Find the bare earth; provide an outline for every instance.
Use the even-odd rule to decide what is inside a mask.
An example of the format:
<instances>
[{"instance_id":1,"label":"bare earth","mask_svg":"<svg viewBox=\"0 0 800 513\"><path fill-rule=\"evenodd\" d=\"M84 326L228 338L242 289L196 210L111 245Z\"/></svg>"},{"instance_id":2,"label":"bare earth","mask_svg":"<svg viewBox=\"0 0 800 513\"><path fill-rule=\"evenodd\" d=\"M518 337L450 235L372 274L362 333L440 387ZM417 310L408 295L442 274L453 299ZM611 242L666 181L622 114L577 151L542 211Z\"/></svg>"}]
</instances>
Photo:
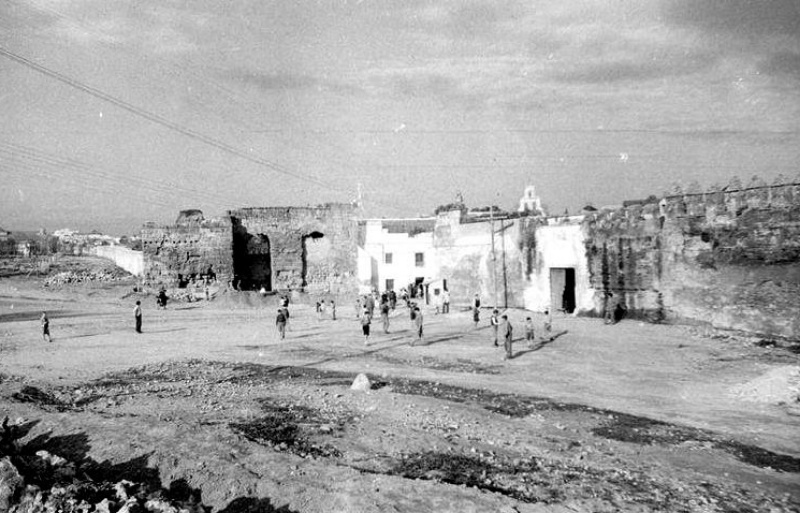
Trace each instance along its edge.
<instances>
[{"instance_id":1,"label":"bare earth","mask_svg":"<svg viewBox=\"0 0 800 513\"><path fill-rule=\"evenodd\" d=\"M514 359L504 362L502 349L493 347L485 320L477 331L464 311L441 316L425 311L425 345L413 347L407 309L398 307L387 335L374 322L372 343L365 348L352 305L339 305L337 320L318 319L311 306L293 305L287 340L278 341L274 324L276 299L249 294L220 294L211 302L171 303L165 312L155 309L155 298L133 295L130 283L67 285L44 289L40 279L0 278L0 413L31 430L21 439L23 451L46 450L76 463L84 478L146 482L207 511L360 512L519 511L800 511L800 355L783 347L759 347L757 339L721 335L696 328L623 322L609 327L594 319L556 317L557 340L531 348L517 340ZM134 334L132 308L137 297L144 302L144 334ZM42 342L38 317L44 308L50 314L53 343ZM349 384L362 371L372 380L371 391L352 391ZM518 338L526 311L510 311Z\"/></svg>"}]
</instances>

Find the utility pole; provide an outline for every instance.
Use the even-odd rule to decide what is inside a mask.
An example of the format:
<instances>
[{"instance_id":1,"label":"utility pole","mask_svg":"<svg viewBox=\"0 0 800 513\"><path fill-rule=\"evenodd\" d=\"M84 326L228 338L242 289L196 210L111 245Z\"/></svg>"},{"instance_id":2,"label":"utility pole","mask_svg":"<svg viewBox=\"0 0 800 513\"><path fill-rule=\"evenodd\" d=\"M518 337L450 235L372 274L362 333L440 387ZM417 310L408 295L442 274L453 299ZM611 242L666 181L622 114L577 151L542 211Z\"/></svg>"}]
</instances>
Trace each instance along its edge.
<instances>
[{"instance_id":1,"label":"utility pole","mask_svg":"<svg viewBox=\"0 0 800 513\"><path fill-rule=\"evenodd\" d=\"M502 256L502 265L504 297L504 309L508 309L507 272L506 266L505 233L505 223L504 219L501 223L501 228L500 235L501 233Z\"/></svg>"},{"instance_id":2,"label":"utility pole","mask_svg":"<svg viewBox=\"0 0 800 513\"><path fill-rule=\"evenodd\" d=\"M496 308L498 304L498 294L496 274L496 262L495 243L494 236L495 232L494 227L494 217L493 213L494 209L494 206L490 206L490 219L491 241L492 267L492 280L494 288L494 299L493 308Z\"/></svg>"}]
</instances>

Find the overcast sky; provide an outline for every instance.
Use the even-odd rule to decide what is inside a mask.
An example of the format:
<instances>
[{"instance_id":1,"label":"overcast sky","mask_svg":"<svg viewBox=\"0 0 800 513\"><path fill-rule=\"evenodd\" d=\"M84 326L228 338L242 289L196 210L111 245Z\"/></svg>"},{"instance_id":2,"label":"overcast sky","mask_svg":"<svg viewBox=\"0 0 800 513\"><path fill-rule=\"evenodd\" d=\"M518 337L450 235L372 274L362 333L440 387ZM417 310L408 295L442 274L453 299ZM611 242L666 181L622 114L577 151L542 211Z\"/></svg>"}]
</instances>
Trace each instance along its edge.
<instances>
[{"instance_id":1,"label":"overcast sky","mask_svg":"<svg viewBox=\"0 0 800 513\"><path fill-rule=\"evenodd\" d=\"M469 206L496 205L514 209L525 185L534 184L550 212L576 211L588 203L598 206L665 192L673 182L726 185L734 175L747 184L755 174L771 184L780 174L800 182L800 3L795 0L594 0L502 1L244 0L2 0L0 6L0 226L7 229L74 228L118 233L134 231L146 221L172 223L180 209L199 208L209 217L243 206L289 206L353 200L360 182L368 216L424 215L462 193Z\"/></svg>"}]
</instances>

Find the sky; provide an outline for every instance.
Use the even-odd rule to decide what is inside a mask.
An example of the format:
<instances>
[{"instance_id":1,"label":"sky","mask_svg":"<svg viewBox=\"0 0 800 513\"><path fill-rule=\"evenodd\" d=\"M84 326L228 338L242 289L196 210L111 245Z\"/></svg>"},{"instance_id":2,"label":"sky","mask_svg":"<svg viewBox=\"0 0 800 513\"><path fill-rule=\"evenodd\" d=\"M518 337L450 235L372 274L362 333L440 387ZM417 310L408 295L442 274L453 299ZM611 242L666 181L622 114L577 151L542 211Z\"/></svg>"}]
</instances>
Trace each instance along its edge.
<instances>
[{"instance_id":1,"label":"sky","mask_svg":"<svg viewBox=\"0 0 800 513\"><path fill-rule=\"evenodd\" d=\"M111 234L134 233L147 221L170 225L181 209L198 208L209 218L240 207L313 205L362 199L367 217L426 216L461 193L468 206L496 205L515 210L525 185L534 185L550 213L577 212L585 205L602 206L664 193L676 186L694 190L727 185L735 176L746 186L755 176L768 183L800 180L800 4L795 0L552 0L541 1L451 0L279 0L3 0L0 4L0 227L10 230L96 229Z\"/></svg>"}]
</instances>

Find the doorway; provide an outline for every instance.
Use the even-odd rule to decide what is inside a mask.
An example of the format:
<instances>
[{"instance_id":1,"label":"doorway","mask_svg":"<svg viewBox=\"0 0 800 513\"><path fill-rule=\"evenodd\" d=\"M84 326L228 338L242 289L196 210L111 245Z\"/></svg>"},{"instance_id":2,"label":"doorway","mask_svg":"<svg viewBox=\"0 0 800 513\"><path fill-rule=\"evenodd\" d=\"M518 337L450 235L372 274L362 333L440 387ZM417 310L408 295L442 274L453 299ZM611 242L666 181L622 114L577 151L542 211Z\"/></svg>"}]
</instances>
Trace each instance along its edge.
<instances>
[{"instance_id":1,"label":"doorway","mask_svg":"<svg viewBox=\"0 0 800 513\"><path fill-rule=\"evenodd\" d=\"M272 285L271 244L268 236L264 234L250 234L241 226L238 231L234 231L233 252L234 278L233 287L239 290L258 290L263 287L266 291L272 291Z\"/></svg>"},{"instance_id":2,"label":"doorway","mask_svg":"<svg viewBox=\"0 0 800 513\"><path fill-rule=\"evenodd\" d=\"M574 312L576 307L575 272L575 268L550 268L550 275L551 303L553 311L562 311L570 314Z\"/></svg>"}]
</instances>

